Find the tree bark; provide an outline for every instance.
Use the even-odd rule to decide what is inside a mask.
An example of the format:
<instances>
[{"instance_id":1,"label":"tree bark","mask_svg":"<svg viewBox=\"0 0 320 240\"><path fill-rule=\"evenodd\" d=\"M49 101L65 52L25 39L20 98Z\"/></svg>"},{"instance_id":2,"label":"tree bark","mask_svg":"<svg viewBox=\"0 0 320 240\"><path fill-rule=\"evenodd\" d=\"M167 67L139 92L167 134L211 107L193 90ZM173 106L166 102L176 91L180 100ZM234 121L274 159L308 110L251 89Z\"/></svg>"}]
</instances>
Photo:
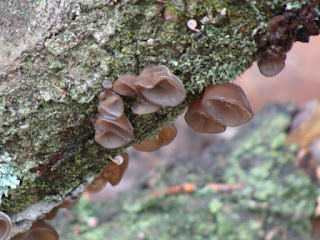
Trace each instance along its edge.
<instances>
[{"instance_id":1,"label":"tree bark","mask_svg":"<svg viewBox=\"0 0 320 240\"><path fill-rule=\"evenodd\" d=\"M259 36L267 35L268 22L274 16L290 10L293 15L298 13L304 1L240 1L230 0L223 3L208 0L170 1L133 0L129 1L106 0L102 1L72 0L11 1L0 2L0 61L0 164L1 180L0 189L1 211L14 215L17 222L31 221L58 204L68 194L86 181L89 177L98 172L109 162L109 156L114 156L126 149L106 150L93 141L94 131L91 119L97 111L98 98L103 79L114 81L120 76L127 73L138 75L149 64L165 65L182 80L187 91L187 99L177 107L160 109L157 113L141 116L135 115L129 110L134 98L125 98L125 113L134 128L135 142L144 140L154 136L157 130L171 123L200 92L209 84L226 83L231 81L249 67L257 58L264 43L260 37L258 43L254 38L258 32ZM18 215L25 209L33 204L48 205L31 216ZM187 21L194 18L198 24L196 31L187 27Z\"/></svg>"}]
</instances>

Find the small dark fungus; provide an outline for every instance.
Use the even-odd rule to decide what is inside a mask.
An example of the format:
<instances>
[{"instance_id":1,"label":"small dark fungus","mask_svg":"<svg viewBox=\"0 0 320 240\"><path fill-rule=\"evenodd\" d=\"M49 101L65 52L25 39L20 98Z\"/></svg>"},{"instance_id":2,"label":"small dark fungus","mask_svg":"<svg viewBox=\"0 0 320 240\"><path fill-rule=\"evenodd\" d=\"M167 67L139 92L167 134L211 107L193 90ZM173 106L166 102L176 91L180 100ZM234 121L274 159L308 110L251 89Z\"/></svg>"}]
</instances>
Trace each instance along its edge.
<instances>
[{"instance_id":1,"label":"small dark fungus","mask_svg":"<svg viewBox=\"0 0 320 240\"><path fill-rule=\"evenodd\" d=\"M258 61L258 66L261 73L263 75L267 77L272 77L276 75L281 72L284 68L285 66L286 54L283 55L275 58L260 58Z\"/></svg>"}]
</instances>

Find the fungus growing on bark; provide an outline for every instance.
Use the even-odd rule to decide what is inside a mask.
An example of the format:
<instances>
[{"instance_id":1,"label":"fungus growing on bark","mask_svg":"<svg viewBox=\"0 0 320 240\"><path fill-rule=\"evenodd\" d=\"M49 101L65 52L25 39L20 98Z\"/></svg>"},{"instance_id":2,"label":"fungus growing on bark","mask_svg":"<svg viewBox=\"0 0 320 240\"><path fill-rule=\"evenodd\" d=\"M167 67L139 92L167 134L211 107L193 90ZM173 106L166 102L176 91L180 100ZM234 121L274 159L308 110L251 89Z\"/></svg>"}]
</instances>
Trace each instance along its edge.
<instances>
[{"instance_id":1,"label":"fungus growing on bark","mask_svg":"<svg viewBox=\"0 0 320 240\"><path fill-rule=\"evenodd\" d=\"M132 127L128 119L124 115L124 105L123 101L119 95L112 91L112 83L109 81L104 81L103 83L104 91L100 95L100 102L98 106L99 113L91 120L95 128L95 140L101 145L106 148L116 148L121 147L127 144L132 140L134 136Z\"/></svg>"},{"instance_id":2,"label":"fungus growing on bark","mask_svg":"<svg viewBox=\"0 0 320 240\"><path fill-rule=\"evenodd\" d=\"M173 141L177 134L177 131L174 125L173 124L171 125L166 127L160 130L157 135L153 138L145 141L141 143L136 143L131 146L137 150L147 152L152 152L157 150L161 147L169 144Z\"/></svg>"},{"instance_id":3,"label":"fungus growing on bark","mask_svg":"<svg viewBox=\"0 0 320 240\"><path fill-rule=\"evenodd\" d=\"M113 161L102 171L101 176L103 178L113 186L117 185L121 180L123 176L123 175L127 168L129 163L129 157L128 153L124 152L120 154L122 157L123 158L123 162L119 165Z\"/></svg>"},{"instance_id":4,"label":"fungus growing on bark","mask_svg":"<svg viewBox=\"0 0 320 240\"><path fill-rule=\"evenodd\" d=\"M98 117L98 119L93 119L93 124L95 128L95 140L101 145L106 148L112 149L121 147L127 144L134 139L133 129L132 126L128 119L123 115L121 117L115 120L111 120L103 117Z\"/></svg>"},{"instance_id":5,"label":"fungus growing on bark","mask_svg":"<svg viewBox=\"0 0 320 240\"><path fill-rule=\"evenodd\" d=\"M124 109L124 105L123 101L119 95L112 91L109 91L107 95L104 100L101 100L98 106L98 110L100 114L100 116L107 119L114 120L119 118L123 115Z\"/></svg>"},{"instance_id":6,"label":"fungus growing on bark","mask_svg":"<svg viewBox=\"0 0 320 240\"><path fill-rule=\"evenodd\" d=\"M161 106L150 102L146 100L141 96L138 96L136 102L132 105L131 109L133 113L140 115L153 113L161 109Z\"/></svg>"},{"instance_id":7,"label":"fungus growing on bark","mask_svg":"<svg viewBox=\"0 0 320 240\"><path fill-rule=\"evenodd\" d=\"M175 138L177 134L177 130L174 124L173 124L171 125L170 125L161 129L158 133L158 136L161 142L161 144L162 146L170 144Z\"/></svg>"},{"instance_id":8,"label":"fungus growing on bark","mask_svg":"<svg viewBox=\"0 0 320 240\"><path fill-rule=\"evenodd\" d=\"M178 77L177 77L165 66L150 66L141 72L137 79L137 82L135 83L135 87L137 90L146 100L158 105L165 106L177 106L185 99L186 93L184 86Z\"/></svg>"},{"instance_id":9,"label":"fungus growing on bark","mask_svg":"<svg viewBox=\"0 0 320 240\"><path fill-rule=\"evenodd\" d=\"M143 70L138 77L128 74L123 75L119 77L113 86L113 91L123 96L132 96L137 95L136 101L131 107L132 112L139 115L145 114L149 114L157 111L163 106L175 106L181 103L185 98L186 92L184 87L182 83L179 78L172 74L168 68L164 66L150 66Z\"/></svg>"},{"instance_id":10,"label":"fungus growing on bark","mask_svg":"<svg viewBox=\"0 0 320 240\"><path fill-rule=\"evenodd\" d=\"M184 117L187 124L194 130L201 133L221 133L225 131L227 127L219 123L215 120L207 113L205 111L202 106L202 99L196 99L192 101L192 102L189 106L187 111Z\"/></svg>"},{"instance_id":11,"label":"fungus growing on bark","mask_svg":"<svg viewBox=\"0 0 320 240\"><path fill-rule=\"evenodd\" d=\"M206 86L204 94L202 100L202 105L208 115L209 115L220 124L228 126L238 126L243 124L251 120L254 114L253 113L250 104L243 91L238 85L231 83L226 84L221 84Z\"/></svg>"},{"instance_id":12,"label":"fungus growing on bark","mask_svg":"<svg viewBox=\"0 0 320 240\"><path fill-rule=\"evenodd\" d=\"M10 236L12 227L12 223L10 217L6 214L2 212L0 212L0 240L8 240Z\"/></svg>"},{"instance_id":13,"label":"fungus growing on bark","mask_svg":"<svg viewBox=\"0 0 320 240\"><path fill-rule=\"evenodd\" d=\"M129 74L125 74L125 75L120 76L114 84L113 86L113 90L117 93L123 96L131 96L136 95L135 82L137 81L137 77L134 76Z\"/></svg>"},{"instance_id":14,"label":"fungus growing on bark","mask_svg":"<svg viewBox=\"0 0 320 240\"><path fill-rule=\"evenodd\" d=\"M108 180L104 178L100 175L95 176L94 178L85 188L86 191L92 193L96 193L100 191L106 186L107 181Z\"/></svg>"},{"instance_id":15,"label":"fungus growing on bark","mask_svg":"<svg viewBox=\"0 0 320 240\"><path fill-rule=\"evenodd\" d=\"M122 177L128 166L129 156L128 154L124 152L114 158L115 159L111 158L112 162L106 167L103 170L100 174L95 176L91 183L88 184L85 189L88 192L92 193L96 193L100 191L106 186L107 182L109 182L113 186L118 184L122 178Z\"/></svg>"},{"instance_id":16,"label":"fungus growing on bark","mask_svg":"<svg viewBox=\"0 0 320 240\"><path fill-rule=\"evenodd\" d=\"M157 136L156 136L152 138L144 141L145 142L140 143L136 143L132 145L133 148L139 151L148 152L152 152L157 150L162 146L161 143L161 142Z\"/></svg>"},{"instance_id":17,"label":"fungus growing on bark","mask_svg":"<svg viewBox=\"0 0 320 240\"><path fill-rule=\"evenodd\" d=\"M15 236L13 240L58 240L59 238L59 236L54 227L42 220L40 220L35 222L34 222L32 226L27 232L19 234L20 235Z\"/></svg>"},{"instance_id":18,"label":"fungus growing on bark","mask_svg":"<svg viewBox=\"0 0 320 240\"><path fill-rule=\"evenodd\" d=\"M286 53L285 55L275 58L260 58L257 63L260 71L261 73L262 74L267 77L272 77L276 75L281 72L284 68L285 67Z\"/></svg>"}]
</instances>

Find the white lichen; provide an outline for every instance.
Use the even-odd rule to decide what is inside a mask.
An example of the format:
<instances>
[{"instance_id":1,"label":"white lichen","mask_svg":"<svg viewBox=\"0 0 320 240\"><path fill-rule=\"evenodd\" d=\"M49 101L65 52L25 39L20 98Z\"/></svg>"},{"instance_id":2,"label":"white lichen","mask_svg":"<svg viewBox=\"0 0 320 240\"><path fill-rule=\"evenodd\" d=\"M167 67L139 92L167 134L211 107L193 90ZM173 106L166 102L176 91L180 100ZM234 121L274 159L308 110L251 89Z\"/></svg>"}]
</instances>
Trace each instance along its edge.
<instances>
[{"instance_id":1,"label":"white lichen","mask_svg":"<svg viewBox=\"0 0 320 240\"><path fill-rule=\"evenodd\" d=\"M7 152L4 152L0 157L0 204L1 202L2 196L8 196L8 193L9 189L16 189L16 187L20 184L20 180L14 174L14 169L11 163L12 158L10 156Z\"/></svg>"}]
</instances>

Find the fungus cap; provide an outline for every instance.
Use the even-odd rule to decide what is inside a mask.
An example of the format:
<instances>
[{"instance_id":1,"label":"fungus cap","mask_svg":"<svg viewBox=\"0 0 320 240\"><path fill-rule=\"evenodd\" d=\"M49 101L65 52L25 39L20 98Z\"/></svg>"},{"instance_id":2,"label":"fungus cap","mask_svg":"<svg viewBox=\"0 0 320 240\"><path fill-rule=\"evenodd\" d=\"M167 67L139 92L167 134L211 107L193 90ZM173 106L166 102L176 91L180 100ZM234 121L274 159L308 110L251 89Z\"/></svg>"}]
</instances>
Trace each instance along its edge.
<instances>
[{"instance_id":1,"label":"fungus cap","mask_svg":"<svg viewBox=\"0 0 320 240\"><path fill-rule=\"evenodd\" d=\"M140 115L153 113L159 111L157 110L161 109L161 106L148 101L141 96L138 96L136 102L132 105L131 109L133 113Z\"/></svg>"},{"instance_id":2,"label":"fungus cap","mask_svg":"<svg viewBox=\"0 0 320 240\"><path fill-rule=\"evenodd\" d=\"M109 157L110 159L118 165L121 165L123 163L124 159L122 155L120 155L122 154L118 155L114 158Z\"/></svg>"},{"instance_id":3,"label":"fungus cap","mask_svg":"<svg viewBox=\"0 0 320 240\"><path fill-rule=\"evenodd\" d=\"M149 101L158 105L165 106L175 106L181 103L185 99L186 93L184 86L178 77L177 77L165 66L150 66L141 72L135 84L135 87L142 96Z\"/></svg>"},{"instance_id":4,"label":"fungus cap","mask_svg":"<svg viewBox=\"0 0 320 240\"><path fill-rule=\"evenodd\" d=\"M232 83L224 84L212 85L206 86L202 101L202 106L206 113L211 116L214 120L223 125L228 126L238 126L243 124L251 120L254 114L253 113L249 102L246 96L241 87L237 85Z\"/></svg>"},{"instance_id":5,"label":"fungus cap","mask_svg":"<svg viewBox=\"0 0 320 240\"><path fill-rule=\"evenodd\" d=\"M34 222L32 226L27 232L18 235L12 240L58 240L59 238L59 236L54 227L42 220Z\"/></svg>"},{"instance_id":6,"label":"fungus cap","mask_svg":"<svg viewBox=\"0 0 320 240\"><path fill-rule=\"evenodd\" d=\"M174 124L173 124L171 125L170 125L161 129L158 133L158 136L161 142L161 146L167 145L171 143L175 138L177 134L177 130Z\"/></svg>"},{"instance_id":7,"label":"fungus cap","mask_svg":"<svg viewBox=\"0 0 320 240\"><path fill-rule=\"evenodd\" d=\"M123 96L131 96L136 95L135 82L137 81L137 77L134 76L129 74L127 74L120 76L115 82L113 88L114 91L119 94Z\"/></svg>"},{"instance_id":8,"label":"fungus cap","mask_svg":"<svg viewBox=\"0 0 320 240\"><path fill-rule=\"evenodd\" d=\"M152 152L157 150L162 146L161 141L157 136L156 136L152 138L144 141L145 142L140 143L136 143L132 145L133 148L139 151L148 152Z\"/></svg>"},{"instance_id":9,"label":"fungus cap","mask_svg":"<svg viewBox=\"0 0 320 240\"><path fill-rule=\"evenodd\" d=\"M12 223L10 217L6 214L2 212L0 212L0 240L8 240L10 237L11 232L12 228Z\"/></svg>"},{"instance_id":10,"label":"fungus cap","mask_svg":"<svg viewBox=\"0 0 320 240\"><path fill-rule=\"evenodd\" d=\"M98 175L94 177L94 178L85 188L86 191L92 193L96 193L100 191L106 186L107 180L108 179L105 179L102 175Z\"/></svg>"},{"instance_id":11,"label":"fungus cap","mask_svg":"<svg viewBox=\"0 0 320 240\"><path fill-rule=\"evenodd\" d=\"M121 117L115 120L111 120L100 116L97 120L92 120L95 128L95 139L98 143L104 147L109 149L118 148L124 146L133 140L134 135L132 126L128 119L123 115Z\"/></svg>"},{"instance_id":12,"label":"fungus cap","mask_svg":"<svg viewBox=\"0 0 320 240\"><path fill-rule=\"evenodd\" d=\"M113 83L111 81L107 80L103 81L102 84L103 88L107 90L111 90L113 86Z\"/></svg>"},{"instance_id":13,"label":"fungus cap","mask_svg":"<svg viewBox=\"0 0 320 240\"><path fill-rule=\"evenodd\" d=\"M132 147L139 151L148 152L152 152L157 150L161 147L169 144L173 141L177 134L177 131L174 125L173 124L171 125L163 128L158 132L157 136L156 136L141 143L136 143L132 145Z\"/></svg>"},{"instance_id":14,"label":"fungus cap","mask_svg":"<svg viewBox=\"0 0 320 240\"><path fill-rule=\"evenodd\" d=\"M260 58L257 63L261 74L267 77L272 77L276 75L281 72L284 68L285 66L286 54L283 55L276 58L269 58L271 59L265 58Z\"/></svg>"},{"instance_id":15,"label":"fungus cap","mask_svg":"<svg viewBox=\"0 0 320 240\"><path fill-rule=\"evenodd\" d=\"M123 101L119 95L111 91L110 91L108 95L105 100L101 101L100 102L98 106L98 110L100 114L102 117L107 119L114 120L120 118L122 114L123 116L124 110L124 105Z\"/></svg>"},{"instance_id":16,"label":"fungus cap","mask_svg":"<svg viewBox=\"0 0 320 240\"><path fill-rule=\"evenodd\" d=\"M123 158L123 160L122 164L118 165L114 162L112 162L102 171L101 176L104 178L113 186L117 185L121 180L128 166L129 162L129 157L128 153L124 152L120 154Z\"/></svg>"},{"instance_id":17,"label":"fungus cap","mask_svg":"<svg viewBox=\"0 0 320 240\"><path fill-rule=\"evenodd\" d=\"M214 120L213 118L204 111L202 107L202 103L201 99L194 99L191 104L190 104L186 113L184 117L187 124L194 130L201 133L220 133L225 131L227 127L223 125Z\"/></svg>"}]
</instances>

